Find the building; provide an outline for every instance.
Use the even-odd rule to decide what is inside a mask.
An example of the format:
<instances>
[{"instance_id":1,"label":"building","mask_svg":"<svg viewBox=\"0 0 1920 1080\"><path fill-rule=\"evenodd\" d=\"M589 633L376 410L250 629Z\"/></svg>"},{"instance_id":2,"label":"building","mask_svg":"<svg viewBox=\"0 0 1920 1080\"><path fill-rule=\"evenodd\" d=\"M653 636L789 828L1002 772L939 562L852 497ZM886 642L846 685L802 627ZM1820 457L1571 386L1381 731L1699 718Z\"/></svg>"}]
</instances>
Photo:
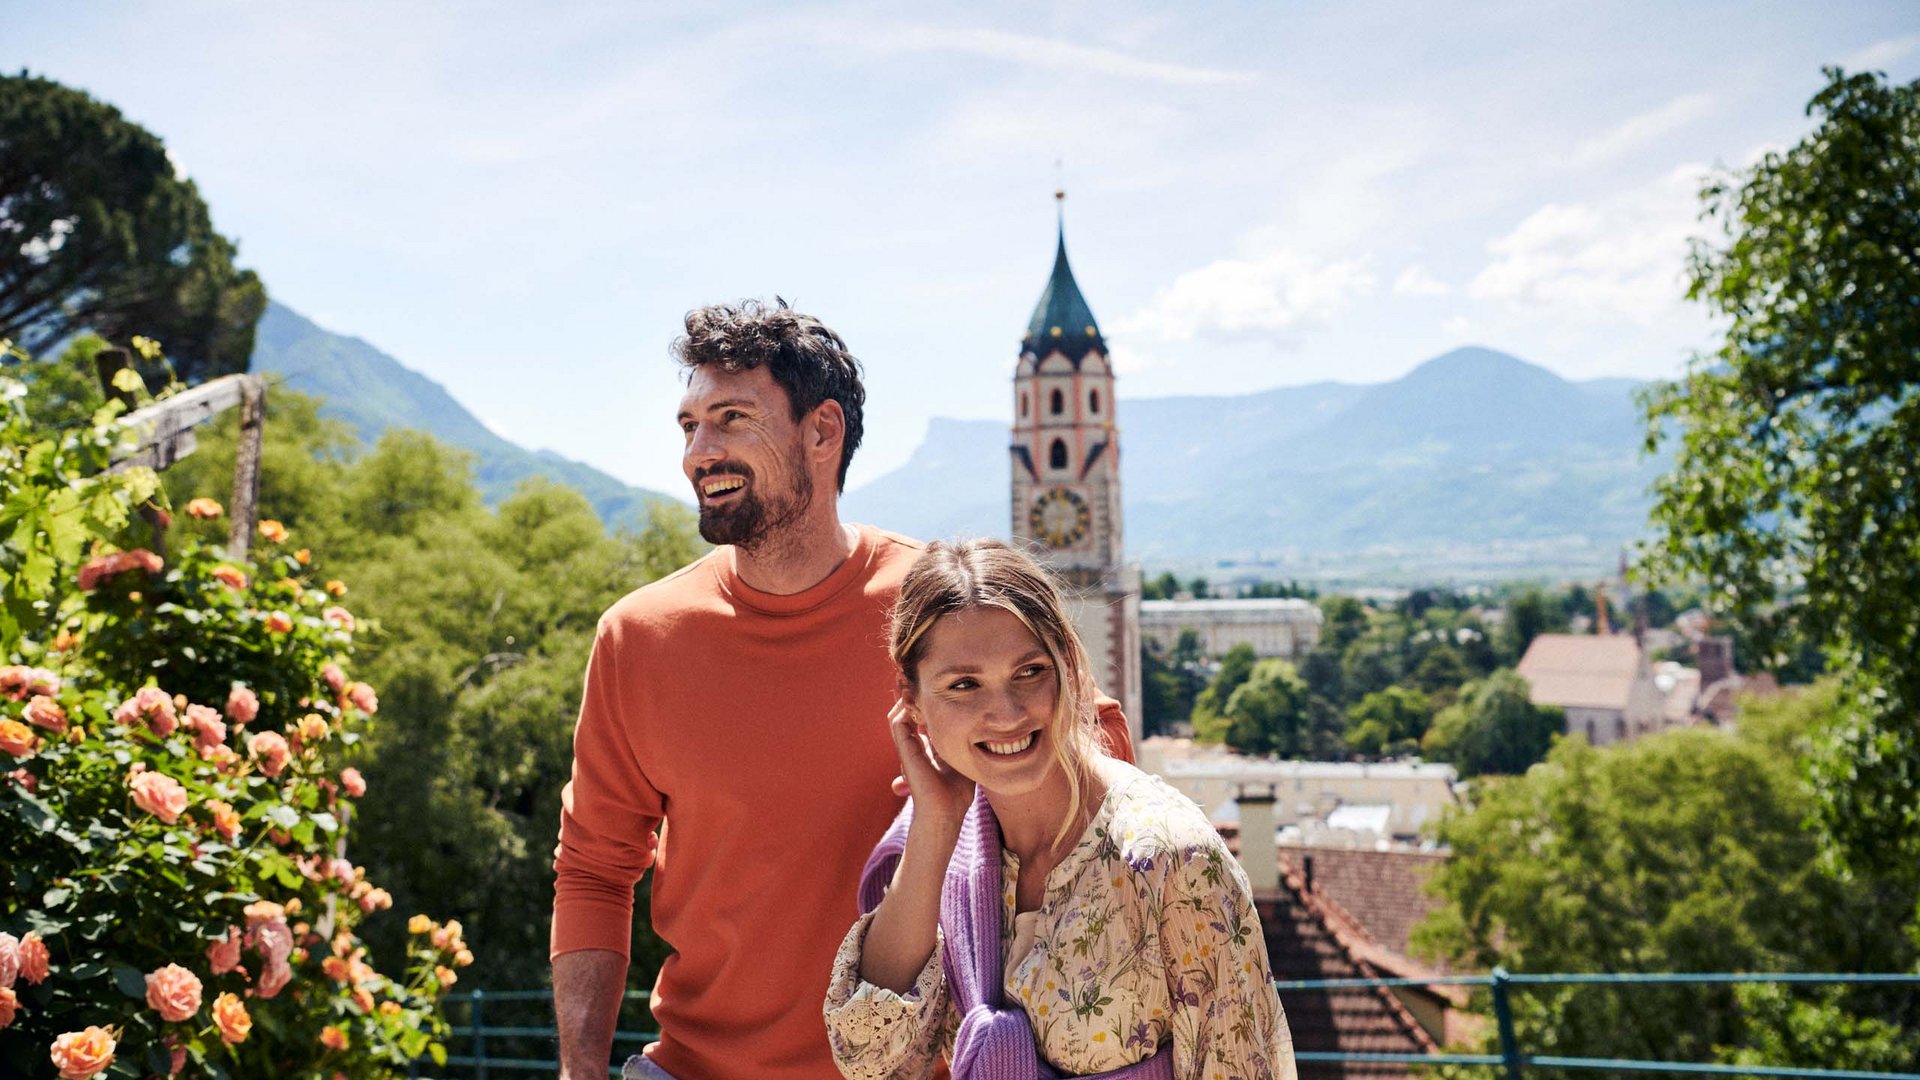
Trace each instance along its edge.
<instances>
[{"instance_id":1,"label":"building","mask_svg":"<svg viewBox=\"0 0 1920 1080\"><path fill-rule=\"evenodd\" d=\"M1206 810L1216 823L1235 824L1235 799L1248 786L1268 787L1275 792L1274 818L1285 835L1309 844L1369 848L1421 845L1426 827L1459 803L1457 770L1450 764L1414 762L1377 763L1288 761L1249 757L1186 740L1157 736L1136 745L1140 767L1161 777Z\"/></svg>"},{"instance_id":2,"label":"building","mask_svg":"<svg viewBox=\"0 0 1920 1080\"><path fill-rule=\"evenodd\" d=\"M1515 669L1531 686L1530 700L1536 705L1557 707L1566 711L1565 731L1570 735L1581 735L1594 746L1607 745L1646 735L1665 728L1665 698L1636 639L1626 634L1542 634L1535 637Z\"/></svg>"},{"instance_id":3,"label":"building","mask_svg":"<svg viewBox=\"0 0 1920 1080\"><path fill-rule=\"evenodd\" d=\"M1107 346L1068 264L1061 221L1052 273L1028 323L1013 381L1014 417L1011 433L1011 536L1039 554L1067 584L1076 627L1094 664L1098 685L1123 703L1136 742L1141 736L1140 581L1138 567L1125 563L1115 381Z\"/></svg>"},{"instance_id":4,"label":"building","mask_svg":"<svg viewBox=\"0 0 1920 1080\"><path fill-rule=\"evenodd\" d=\"M1248 644L1259 658L1295 658L1309 652L1319 643L1323 616L1317 606L1304 599L1261 599L1175 600L1150 600L1140 603L1140 631L1143 638L1158 645L1163 655L1172 652L1184 632L1191 630L1199 636L1203 654L1219 657L1237 645Z\"/></svg>"}]
</instances>

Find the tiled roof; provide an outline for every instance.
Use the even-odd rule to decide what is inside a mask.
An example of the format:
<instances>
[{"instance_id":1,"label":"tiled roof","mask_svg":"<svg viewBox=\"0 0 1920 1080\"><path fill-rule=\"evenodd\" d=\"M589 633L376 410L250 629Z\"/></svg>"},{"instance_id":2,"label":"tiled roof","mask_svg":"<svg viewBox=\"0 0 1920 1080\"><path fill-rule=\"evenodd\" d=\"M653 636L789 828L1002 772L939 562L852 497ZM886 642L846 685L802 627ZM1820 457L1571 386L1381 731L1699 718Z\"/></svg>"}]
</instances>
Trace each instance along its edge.
<instances>
[{"instance_id":1,"label":"tiled roof","mask_svg":"<svg viewBox=\"0 0 1920 1080\"><path fill-rule=\"evenodd\" d=\"M1299 869L1284 867L1279 889L1258 891L1256 898L1274 977L1281 981L1356 978L1419 977L1418 969L1372 942L1357 922L1317 888L1309 890ZM1381 987L1280 992L1296 1051L1436 1053L1438 1044L1394 993ZM1329 1080L1411 1076L1408 1066L1377 1063L1302 1063L1298 1066L1301 1080Z\"/></svg>"},{"instance_id":2,"label":"tiled roof","mask_svg":"<svg viewBox=\"0 0 1920 1080\"><path fill-rule=\"evenodd\" d=\"M1358 921L1372 940L1400 955L1409 955L1410 930L1441 902L1423 891L1424 884L1435 869L1447 858L1441 853L1396 850L1390 851L1313 847L1285 847L1280 856L1282 863L1303 869L1305 858L1313 859L1312 880L1317 891L1321 891Z\"/></svg>"},{"instance_id":3,"label":"tiled roof","mask_svg":"<svg viewBox=\"0 0 1920 1080\"><path fill-rule=\"evenodd\" d=\"M1641 661L1640 645L1629 635L1591 635L1543 634L1535 637L1515 670L1532 686L1531 700L1538 705L1626 710Z\"/></svg>"}]
</instances>

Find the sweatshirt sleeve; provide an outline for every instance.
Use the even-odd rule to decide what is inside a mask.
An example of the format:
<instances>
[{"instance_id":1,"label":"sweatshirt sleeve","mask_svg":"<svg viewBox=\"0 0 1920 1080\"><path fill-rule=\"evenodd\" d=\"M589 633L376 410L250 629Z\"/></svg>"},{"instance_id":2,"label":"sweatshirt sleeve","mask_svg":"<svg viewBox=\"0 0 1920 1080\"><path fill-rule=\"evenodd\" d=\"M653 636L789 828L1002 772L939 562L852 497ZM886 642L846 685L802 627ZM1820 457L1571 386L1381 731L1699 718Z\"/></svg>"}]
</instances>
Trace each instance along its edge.
<instances>
[{"instance_id":1,"label":"sweatshirt sleeve","mask_svg":"<svg viewBox=\"0 0 1920 1080\"><path fill-rule=\"evenodd\" d=\"M621 649L621 627L611 616L601 620L589 662L575 736L571 781L562 791L562 812L555 862L556 877L550 955L598 948L629 956L635 885L654 860L666 802L648 778L632 747L631 726L640 721L623 698L623 680L631 677L631 651Z\"/></svg>"},{"instance_id":2,"label":"sweatshirt sleeve","mask_svg":"<svg viewBox=\"0 0 1920 1080\"><path fill-rule=\"evenodd\" d=\"M1098 739L1102 748L1109 756L1130 764L1137 764L1134 749L1130 738L1128 722L1121 704L1118 700L1100 695L1096 700L1096 718Z\"/></svg>"},{"instance_id":3,"label":"sweatshirt sleeve","mask_svg":"<svg viewBox=\"0 0 1920 1080\"><path fill-rule=\"evenodd\" d=\"M835 1064L847 1080L922 1080L932 1076L941 1056L949 1050L958 1022L944 980L940 949L937 944L911 989L902 994L865 982L859 975L864 939L874 914L866 913L850 929L836 954L823 1012Z\"/></svg>"}]
</instances>

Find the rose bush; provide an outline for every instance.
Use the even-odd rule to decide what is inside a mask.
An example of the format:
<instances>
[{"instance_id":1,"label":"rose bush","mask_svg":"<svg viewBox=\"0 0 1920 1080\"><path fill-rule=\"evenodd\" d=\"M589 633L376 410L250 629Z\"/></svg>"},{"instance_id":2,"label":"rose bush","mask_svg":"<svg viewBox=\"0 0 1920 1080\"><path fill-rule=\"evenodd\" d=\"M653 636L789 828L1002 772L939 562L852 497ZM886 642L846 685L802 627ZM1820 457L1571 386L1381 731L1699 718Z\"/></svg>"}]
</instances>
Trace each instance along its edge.
<instances>
[{"instance_id":1,"label":"rose bush","mask_svg":"<svg viewBox=\"0 0 1920 1080\"><path fill-rule=\"evenodd\" d=\"M352 808L368 788L349 760L378 703L372 688L350 681L354 635L369 630L309 575L310 554L290 549L287 529L265 521L250 559L192 538L164 558L141 545L135 510L158 490L151 470L108 471L119 405L107 405L85 426L49 433L27 423L21 383L0 374L0 1074L35 1077L393 1075L422 1055L444 1060L439 999L471 956L457 930L418 915L398 976L376 971L356 929L392 902L346 855ZM196 500L186 513L211 522L224 513L212 500Z\"/></svg>"}]
</instances>

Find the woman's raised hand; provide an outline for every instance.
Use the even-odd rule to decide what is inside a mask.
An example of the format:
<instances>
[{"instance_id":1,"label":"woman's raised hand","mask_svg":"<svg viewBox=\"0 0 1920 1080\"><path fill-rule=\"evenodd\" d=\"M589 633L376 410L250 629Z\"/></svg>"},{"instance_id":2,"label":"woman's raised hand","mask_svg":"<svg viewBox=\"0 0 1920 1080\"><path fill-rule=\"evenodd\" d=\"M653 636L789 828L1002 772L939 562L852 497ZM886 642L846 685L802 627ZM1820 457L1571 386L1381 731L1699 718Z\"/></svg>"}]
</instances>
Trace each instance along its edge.
<instances>
[{"instance_id":1,"label":"woman's raised hand","mask_svg":"<svg viewBox=\"0 0 1920 1080\"><path fill-rule=\"evenodd\" d=\"M930 744L915 708L903 692L897 699L888 716L891 735L902 766L902 773L915 803L915 821L926 819L929 824L939 823L957 829L975 797L975 783L943 762Z\"/></svg>"}]
</instances>

